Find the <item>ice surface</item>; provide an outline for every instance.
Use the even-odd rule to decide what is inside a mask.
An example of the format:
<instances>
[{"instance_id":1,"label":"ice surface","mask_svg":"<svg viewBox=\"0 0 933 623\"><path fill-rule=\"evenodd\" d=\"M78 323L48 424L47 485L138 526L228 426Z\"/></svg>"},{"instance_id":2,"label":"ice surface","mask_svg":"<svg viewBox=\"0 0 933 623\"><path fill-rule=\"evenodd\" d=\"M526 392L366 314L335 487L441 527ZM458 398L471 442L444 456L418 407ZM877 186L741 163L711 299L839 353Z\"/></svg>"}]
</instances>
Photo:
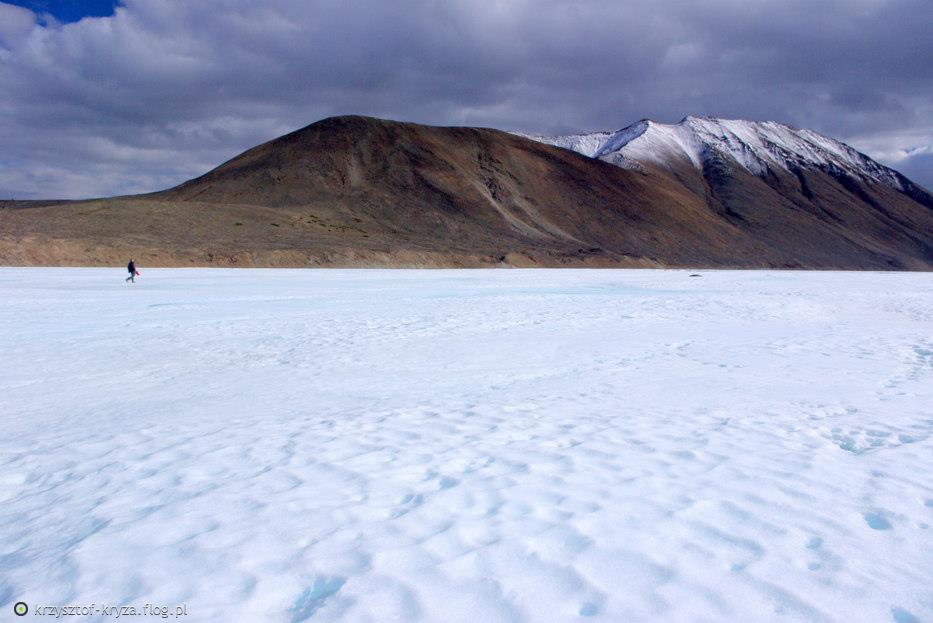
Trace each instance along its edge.
<instances>
[{"instance_id":1,"label":"ice surface","mask_svg":"<svg viewBox=\"0 0 933 623\"><path fill-rule=\"evenodd\" d=\"M120 269L1 269L0 279L0 608L4 621L17 600L32 604L187 604L189 621L770 621L909 622L933 619L933 274L760 272L616 271L588 270L534 271L146 270L138 284L124 284Z\"/></svg>"}]
</instances>

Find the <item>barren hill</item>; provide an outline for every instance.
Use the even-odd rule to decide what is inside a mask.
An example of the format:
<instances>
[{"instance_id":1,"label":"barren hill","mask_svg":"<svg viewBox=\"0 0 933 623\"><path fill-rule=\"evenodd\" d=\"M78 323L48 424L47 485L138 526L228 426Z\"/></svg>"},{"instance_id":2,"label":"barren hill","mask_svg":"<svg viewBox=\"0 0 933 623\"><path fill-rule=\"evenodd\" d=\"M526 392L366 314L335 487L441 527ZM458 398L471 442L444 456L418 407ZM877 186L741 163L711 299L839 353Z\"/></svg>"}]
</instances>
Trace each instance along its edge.
<instances>
[{"instance_id":1,"label":"barren hill","mask_svg":"<svg viewBox=\"0 0 933 623\"><path fill-rule=\"evenodd\" d=\"M900 188L885 181L797 158L793 169L767 165L753 171L724 153L706 153L700 164L677 152L602 158L492 129L435 127L350 116L330 118L253 148L204 175L169 190L145 195L76 202L0 204L0 264L110 265L134 256L141 265L307 266L318 265L389 266L660 266L930 269L933 265L933 196L905 180Z\"/></svg>"}]
</instances>

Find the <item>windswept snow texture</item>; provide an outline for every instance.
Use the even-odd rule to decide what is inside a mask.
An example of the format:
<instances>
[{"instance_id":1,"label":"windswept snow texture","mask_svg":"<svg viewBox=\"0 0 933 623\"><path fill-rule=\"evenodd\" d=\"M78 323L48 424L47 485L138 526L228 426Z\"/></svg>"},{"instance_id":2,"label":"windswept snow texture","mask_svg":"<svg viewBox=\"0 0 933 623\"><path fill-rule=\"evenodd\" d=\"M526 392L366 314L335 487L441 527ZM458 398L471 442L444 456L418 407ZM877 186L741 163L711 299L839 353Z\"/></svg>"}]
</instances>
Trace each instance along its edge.
<instances>
[{"instance_id":1,"label":"windswept snow texture","mask_svg":"<svg viewBox=\"0 0 933 623\"><path fill-rule=\"evenodd\" d=\"M707 621L900 622L933 620L933 274L754 272L617 271L475 271L143 270L139 284L125 286L120 269L0 269L0 607L5 621L16 600L35 605L187 605L189 621L429 621L434 622Z\"/></svg>"},{"instance_id":2,"label":"windswept snow texture","mask_svg":"<svg viewBox=\"0 0 933 623\"><path fill-rule=\"evenodd\" d=\"M900 175L845 144L811 130L794 128L780 123L720 119L689 116L677 124L663 124L649 120L643 120L619 131L563 136L524 136L546 143L573 150L590 157L599 158L626 168L637 168L638 163L647 162L668 166L682 159L688 159L698 170L709 157L727 157L755 175L765 175L770 167L790 170L795 167L814 167L828 172L847 173L867 182L884 184L898 190L904 190L904 184Z\"/></svg>"}]
</instances>

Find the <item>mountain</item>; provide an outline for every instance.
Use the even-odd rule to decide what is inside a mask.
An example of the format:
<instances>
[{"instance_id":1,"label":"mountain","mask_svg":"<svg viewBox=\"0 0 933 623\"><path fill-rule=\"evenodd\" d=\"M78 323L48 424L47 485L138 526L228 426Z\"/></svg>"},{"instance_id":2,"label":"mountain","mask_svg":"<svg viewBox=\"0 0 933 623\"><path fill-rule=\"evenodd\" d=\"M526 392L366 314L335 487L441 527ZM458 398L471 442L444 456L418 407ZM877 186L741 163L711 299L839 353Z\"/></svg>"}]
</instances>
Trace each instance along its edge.
<instances>
[{"instance_id":1,"label":"mountain","mask_svg":"<svg viewBox=\"0 0 933 623\"><path fill-rule=\"evenodd\" d=\"M526 136L544 143L561 147L655 178L659 185L681 187L703 198L712 210L744 229L756 229L756 237L773 245L783 245L786 238L783 226L774 226L787 219L799 220L802 211L821 223L813 227L833 229L851 240L863 242L869 252L880 252L867 239L894 242L900 249L908 249L926 264L931 264L931 237L930 214L933 209L933 196L927 190L844 143L818 133L774 122L758 122L687 116L678 124L664 124L645 119L618 131L559 136ZM888 257L889 266L899 267L896 260Z\"/></svg>"},{"instance_id":2,"label":"mountain","mask_svg":"<svg viewBox=\"0 0 933 623\"><path fill-rule=\"evenodd\" d=\"M644 120L620 131L561 137L528 137L491 129L434 127L354 116L328 118L249 150L204 175L171 189L145 195L76 202L8 204L0 212L0 264L115 264L132 255L141 265L390 266L637 266L768 267L929 270L933 265L933 198L926 190L843 144L815 133L778 124L692 118L671 126Z\"/></svg>"}]
</instances>

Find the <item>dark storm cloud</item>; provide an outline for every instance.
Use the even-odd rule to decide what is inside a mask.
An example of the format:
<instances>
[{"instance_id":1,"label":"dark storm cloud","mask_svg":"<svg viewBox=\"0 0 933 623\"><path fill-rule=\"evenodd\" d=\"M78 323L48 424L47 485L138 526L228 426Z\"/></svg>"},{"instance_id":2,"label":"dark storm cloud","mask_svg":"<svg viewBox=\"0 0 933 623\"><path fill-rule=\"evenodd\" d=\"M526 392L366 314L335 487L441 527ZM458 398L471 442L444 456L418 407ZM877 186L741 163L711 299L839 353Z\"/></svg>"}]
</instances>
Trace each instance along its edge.
<instances>
[{"instance_id":1,"label":"dark storm cloud","mask_svg":"<svg viewBox=\"0 0 933 623\"><path fill-rule=\"evenodd\" d=\"M128 0L113 16L42 28L28 11L0 3L0 195L74 197L155 190L197 175L248 147L328 115L358 113L429 123L482 125L536 132L559 132L617 128L644 117L673 122L688 114L778 120L840 137L933 187L929 150L933 140L933 43L926 30L933 19L930 0L850 0L843 2L736 0L628 2L483 0L364 2L313 0L199 0Z\"/></svg>"}]
</instances>

